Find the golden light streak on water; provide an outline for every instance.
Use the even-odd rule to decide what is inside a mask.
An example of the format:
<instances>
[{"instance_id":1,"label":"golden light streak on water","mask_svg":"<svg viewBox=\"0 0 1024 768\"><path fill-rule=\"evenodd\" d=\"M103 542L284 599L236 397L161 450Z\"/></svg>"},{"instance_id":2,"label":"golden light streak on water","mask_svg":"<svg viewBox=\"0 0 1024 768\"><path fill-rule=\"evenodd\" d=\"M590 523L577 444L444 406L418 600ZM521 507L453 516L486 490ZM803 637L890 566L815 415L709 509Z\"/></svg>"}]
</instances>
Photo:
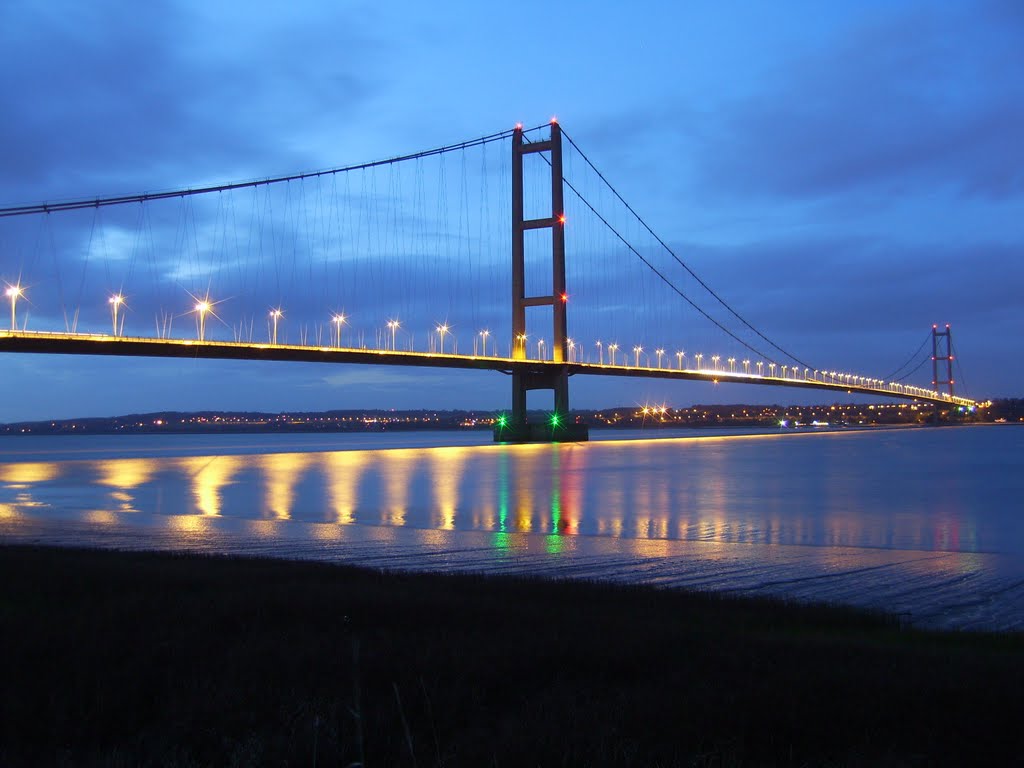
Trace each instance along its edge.
<instances>
[{"instance_id":1,"label":"golden light streak on water","mask_svg":"<svg viewBox=\"0 0 1024 768\"><path fill-rule=\"evenodd\" d=\"M117 514L109 510L93 510L85 513L84 518L89 522L104 525L112 525L118 523Z\"/></svg>"},{"instance_id":2,"label":"golden light streak on water","mask_svg":"<svg viewBox=\"0 0 1024 768\"><path fill-rule=\"evenodd\" d=\"M167 524L170 529L180 532L191 534L207 532L212 529L210 516L193 514L191 515L174 515L166 518Z\"/></svg>"},{"instance_id":3,"label":"golden light streak on water","mask_svg":"<svg viewBox=\"0 0 1024 768\"><path fill-rule=\"evenodd\" d=\"M277 519L287 520L291 518L294 499L294 489L302 474L314 460L313 455L302 453L286 453L284 454L266 454L261 457L260 465L265 474L266 482L267 503L270 511Z\"/></svg>"},{"instance_id":4,"label":"golden light streak on water","mask_svg":"<svg viewBox=\"0 0 1024 768\"><path fill-rule=\"evenodd\" d=\"M625 529L624 512L624 491L620 477L609 478L604 487L605 497L599 500L602 518L608 519L608 528L614 536L619 537L623 535Z\"/></svg>"},{"instance_id":5,"label":"golden light streak on water","mask_svg":"<svg viewBox=\"0 0 1024 768\"><path fill-rule=\"evenodd\" d=\"M47 462L28 462L24 463L14 463L0 465L0 482L22 485L52 481L58 477L61 469L61 464Z\"/></svg>"},{"instance_id":6,"label":"golden light streak on water","mask_svg":"<svg viewBox=\"0 0 1024 768\"><path fill-rule=\"evenodd\" d=\"M255 520L249 522L246 527L248 531L261 537L270 538L278 538L281 530L280 525L278 521L270 520Z\"/></svg>"},{"instance_id":7,"label":"golden light streak on water","mask_svg":"<svg viewBox=\"0 0 1024 768\"><path fill-rule=\"evenodd\" d=\"M20 518L21 514L14 505L0 503L0 519L6 519L11 520Z\"/></svg>"},{"instance_id":8,"label":"golden light streak on water","mask_svg":"<svg viewBox=\"0 0 1024 768\"><path fill-rule=\"evenodd\" d=\"M463 447L432 448L428 453L430 466L429 470L433 486L436 511L432 521L434 527L444 530L453 530L459 501L459 487L464 465L471 449Z\"/></svg>"},{"instance_id":9,"label":"golden light streak on water","mask_svg":"<svg viewBox=\"0 0 1024 768\"><path fill-rule=\"evenodd\" d=\"M468 509L471 516L472 528L478 530L495 530L498 525L497 514L494 498L485 492L491 488L484 484L474 485L476 492L476 498L467 498L462 501L464 507Z\"/></svg>"},{"instance_id":10,"label":"golden light streak on water","mask_svg":"<svg viewBox=\"0 0 1024 768\"><path fill-rule=\"evenodd\" d=\"M536 523L539 531L543 520L534 521L534 512L537 511L543 517L549 511L545 508L535 510L537 482L549 472L550 451L559 449L557 445L543 444L528 444L514 447L512 456L516 473L512 479L514 483L514 503L516 514L516 530L526 532L533 530ZM540 503L545 507L550 504L550 498L545 498Z\"/></svg>"},{"instance_id":11,"label":"golden light streak on water","mask_svg":"<svg viewBox=\"0 0 1024 768\"><path fill-rule=\"evenodd\" d=\"M384 525L404 526L406 522L409 488L416 466L424 455L424 449L399 449L385 452L385 457L380 463L385 486L385 499L382 511L382 521Z\"/></svg>"},{"instance_id":12,"label":"golden light streak on water","mask_svg":"<svg viewBox=\"0 0 1024 768\"><path fill-rule=\"evenodd\" d=\"M132 459L114 459L97 462L98 474L97 482L101 484L124 490L134 489L149 481L159 466L157 460L146 458L136 458Z\"/></svg>"},{"instance_id":13,"label":"golden light streak on water","mask_svg":"<svg viewBox=\"0 0 1024 768\"><path fill-rule=\"evenodd\" d=\"M243 465L243 457L230 455L211 457L190 457L181 460L181 464L191 476L191 491L197 507L201 514L209 516L220 516L222 507L222 489L231 482L233 477Z\"/></svg>"},{"instance_id":14,"label":"golden light streak on water","mask_svg":"<svg viewBox=\"0 0 1024 768\"><path fill-rule=\"evenodd\" d=\"M366 451L339 451L323 454L323 469L327 475L327 485L331 508L334 512L336 522L340 524L354 524L359 495L359 483L364 469L370 460Z\"/></svg>"},{"instance_id":15,"label":"golden light streak on water","mask_svg":"<svg viewBox=\"0 0 1024 768\"><path fill-rule=\"evenodd\" d=\"M118 489L111 492L110 496L115 501L120 512L138 512L134 496L128 492L148 482L159 467L157 460L145 458L133 459L109 459L91 463L96 469L96 483Z\"/></svg>"},{"instance_id":16,"label":"golden light streak on water","mask_svg":"<svg viewBox=\"0 0 1024 768\"><path fill-rule=\"evenodd\" d=\"M516 531L529 532L533 526L533 509L534 503L533 494L534 490L532 473L530 469L532 463L522 462L519 467L520 471L514 476L514 501L516 520Z\"/></svg>"},{"instance_id":17,"label":"golden light streak on water","mask_svg":"<svg viewBox=\"0 0 1024 768\"><path fill-rule=\"evenodd\" d=\"M336 541L342 539L342 529L341 525L334 523L317 523L310 525L310 532L313 539L324 541Z\"/></svg>"}]
</instances>

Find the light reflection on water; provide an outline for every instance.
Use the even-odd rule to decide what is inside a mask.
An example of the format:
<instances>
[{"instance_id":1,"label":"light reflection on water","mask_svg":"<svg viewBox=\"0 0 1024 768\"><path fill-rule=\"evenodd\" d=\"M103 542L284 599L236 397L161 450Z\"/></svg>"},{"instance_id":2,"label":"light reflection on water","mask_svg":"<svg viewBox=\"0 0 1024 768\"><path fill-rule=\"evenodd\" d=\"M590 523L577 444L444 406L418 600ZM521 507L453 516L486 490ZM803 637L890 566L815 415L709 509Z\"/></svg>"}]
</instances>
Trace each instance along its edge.
<instances>
[{"instance_id":1,"label":"light reflection on water","mask_svg":"<svg viewBox=\"0 0 1024 768\"><path fill-rule=\"evenodd\" d=\"M354 525L494 533L493 547L506 547L505 533L548 534L547 550L560 551L562 537L579 535L645 540L672 540L972 552L1024 552L1024 525L1016 511L1022 484L1013 463L1024 445L1024 429L982 427L954 430L920 430L794 435L711 436L687 439L592 442L587 444L498 446L483 445L206 455L164 456L13 462L0 463L0 517L9 522L21 516L83 519L102 526L138 512L169 517L175 529L194 535L205 531L201 517L251 521L257 534L270 537L286 523L324 524L315 535L326 540L343 536L338 526Z\"/></svg>"}]
</instances>

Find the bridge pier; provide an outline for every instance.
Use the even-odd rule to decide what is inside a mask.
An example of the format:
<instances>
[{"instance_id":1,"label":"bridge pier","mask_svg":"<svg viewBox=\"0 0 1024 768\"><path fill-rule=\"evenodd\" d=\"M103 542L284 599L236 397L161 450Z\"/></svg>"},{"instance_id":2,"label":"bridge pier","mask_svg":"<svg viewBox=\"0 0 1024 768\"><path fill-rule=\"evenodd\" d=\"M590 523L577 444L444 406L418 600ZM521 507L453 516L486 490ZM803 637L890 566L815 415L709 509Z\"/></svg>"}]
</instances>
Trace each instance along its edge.
<instances>
[{"instance_id":1,"label":"bridge pier","mask_svg":"<svg viewBox=\"0 0 1024 768\"><path fill-rule=\"evenodd\" d=\"M568 372L564 366L551 370L543 370L526 366L512 371L513 403L511 416L498 420L494 427L494 440L500 442L577 442L589 440L589 428L585 425L572 423L569 417L568 394ZM549 389L554 391L554 410L544 419L538 422L529 422L527 417L526 397L528 390Z\"/></svg>"},{"instance_id":2,"label":"bridge pier","mask_svg":"<svg viewBox=\"0 0 1024 768\"><path fill-rule=\"evenodd\" d=\"M579 441L588 439L588 427L569 423L568 371L565 366L529 366L527 359L526 307L550 306L552 311L552 360L556 363L567 362L567 323L566 314L568 299L565 276L564 210L561 131L557 121L552 119L548 141L524 142L522 127L518 125L513 133L512 148L512 329L513 334L512 405L511 417L499 419L494 428L494 440L504 442L543 441ZM526 154L549 152L551 183L551 217L526 220L524 213L523 162ZM551 229L552 294L527 297L525 293L525 231L534 229ZM542 423L528 423L526 397L528 390L551 389L554 395L554 411Z\"/></svg>"}]
</instances>

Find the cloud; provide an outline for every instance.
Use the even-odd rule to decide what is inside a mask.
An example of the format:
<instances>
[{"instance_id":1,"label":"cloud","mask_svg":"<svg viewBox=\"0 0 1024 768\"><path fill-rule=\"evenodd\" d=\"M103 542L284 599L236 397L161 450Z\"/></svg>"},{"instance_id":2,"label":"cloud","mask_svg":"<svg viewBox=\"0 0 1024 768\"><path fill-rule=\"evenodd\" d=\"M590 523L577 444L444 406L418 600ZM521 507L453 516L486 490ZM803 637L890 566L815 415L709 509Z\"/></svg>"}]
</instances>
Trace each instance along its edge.
<instances>
[{"instance_id":1,"label":"cloud","mask_svg":"<svg viewBox=\"0 0 1024 768\"><path fill-rule=\"evenodd\" d=\"M0 125L0 141L7 149L0 201L18 201L182 186L207 180L257 176L276 168L290 170L320 163L302 138L353 116L372 90L369 64L376 48L358 27L356 12L329 7L293 11L286 19L251 15L247 6L221 3L208 7L164 0L126 8L113 0L84 3L57 0L48 3L10 2L0 8L0 43L8 60L20 63L0 71L0 83L8 108Z\"/></svg>"},{"instance_id":2,"label":"cloud","mask_svg":"<svg viewBox=\"0 0 1024 768\"><path fill-rule=\"evenodd\" d=\"M1024 80L1009 74L1024 71L1024 42L1018 28L1000 26L998 9L984 6L942 11L931 5L923 9L887 13L813 52L797 56L777 70L761 89L745 100L724 105L696 158L699 184L706 191L730 197L812 198L880 188L895 194L921 193L937 187L953 188L960 196L999 199L1024 196L1024 168L1010 158L1019 157L1019 137L1024 134Z\"/></svg>"}]
</instances>

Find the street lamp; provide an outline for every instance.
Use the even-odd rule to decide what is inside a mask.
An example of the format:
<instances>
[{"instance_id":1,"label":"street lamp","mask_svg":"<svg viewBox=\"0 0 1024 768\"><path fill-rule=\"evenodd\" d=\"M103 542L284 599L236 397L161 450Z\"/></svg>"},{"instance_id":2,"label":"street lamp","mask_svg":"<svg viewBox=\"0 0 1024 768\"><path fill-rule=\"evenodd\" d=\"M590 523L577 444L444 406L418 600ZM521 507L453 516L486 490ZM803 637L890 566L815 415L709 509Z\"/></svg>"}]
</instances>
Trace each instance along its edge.
<instances>
[{"instance_id":1,"label":"street lamp","mask_svg":"<svg viewBox=\"0 0 1024 768\"><path fill-rule=\"evenodd\" d=\"M749 375L750 371L750 363L749 359L744 359L742 363L744 367L744 373L748 375Z\"/></svg>"},{"instance_id":2,"label":"street lamp","mask_svg":"<svg viewBox=\"0 0 1024 768\"><path fill-rule=\"evenodd\" d=\"M124 297L120 294L116 294L107 299L111 307L113 326L113 334L115 337L119 336L118 319L119 308L124 302Z\"/></svg>"},{"instance_id":3,"label":"street lamp","mask_svg":"<svg viewBox=\"0 0 1024 768\"><path fill-rule=\"evenodd\" d=\"M731 373L736 371L735 370L735 365L736 361L735 358L730 357L729 359L728 357L728 362L730 370Z\"/></svg>"},{"instance_id":4,"label":"street lamp","mask_svg":"<svg viewBox=\"0 0 1024 768\"><path fill-rule=\"evenodd\" d=\"M643 349L641 345L635 345L633 349L635 356L635 367L639 367L639 356Z\"/></svg>"},{"instance_id":5,"label":"street lamp","mask_svg":"<svg viewBox=\"0 0 1024 768\"><path fill-rule=\"evenodd\" d=\"M516 351L521 350L522 357L526 357L526 345L528 336L524 333L520 333L516 335L515 340L517 348Z\"/></svg>"},{"instance_id":6,"label":"street lamp","mask_svg":"<svg viewBox=\"0 0 1024 768\"><path fill-rule=\"evenodd\" d=\"M270 311L269 315L272 325L272 329L271 344L277 345L278 332L278 322L283 314L281 308L275 308Z\"/></svg>"},{"instance_id":7,"label":"street lamp","mask_svg":"<svg viewBox=\"0 0 1024 768\"><path fill-rule=\"evenodd\" d=\"M610 363L613 367L615 364L615 353L618 348L618 343L613 343L608 345L608 349L610 354Z\"/></svg>"},{"instance_id":8,"label":"street lamp","mask_svg":"<svg viewBox=\"0 0 1024 768\"><path fill-rule=\"evenodd\" d=\"M337 313L332 316L331 320L335 328L335 346L341 348L341 337L342 327L345 323L347 319L343 313Z\"/></svg>"},{"instance_id":9,"label":"street lamp","mask_svg":"<svg viewBox=\"0 0 1024 768\"><path fill-rule=\"evenodd\" d=\"M596 345L599 350L599 364L604 366L603 348L602 343L599 339L597 342L596 340Z\"/></svg>"},{"instance_id":10,"label":"street lamp","mask_svg":"<svg viewBox=\"0 0 1024 768\"><path fill-rule=\"evenodd\" d=\"M681 371L683 367L683 359L685 355L684 351L681 350L676 352L677 359L678 363L678 367Z\"/></svg>"},{"instance_id":11,"label":"street lamp","mask_svg":"<svg viewBox=\"0 0 1024 768\"><path fill-rule=\"evenodd\" d=\"M479 335L481 338L482 347L481 352L481 356L486 357L486 351L487 339L489 335L489 330L480 330Z\"/></svg>"},{"instance_id":12,"label":"street lamp","mask_svg":"<svg viewBox=\"0 0 1024 768\"><path fill-rule=\"evenodd\" d=\"M787 370L788 366L787 365L783 365L781 366L782 378L786 378Z\"/></svg>"},{"instance_id":13,"label":"street lamp","mask_svg":"<svg viewBox=\"0 0 1024 768\"><path fill-rule=\"evenodd\" d=\"M439 353L444 355L444 337L449 333L450 329L447 324L441 324L436 327L437 334L439 334L440 342L440 349Z\"/></svg>"},{"instance_id":14,"label":"street lamp","mask_svg":"<svg viewBox=\"0 0 1024 768\"><path fill-rule=\"evenodd\" d=\"M719 367L718 364L720 360L720 356L718 355L714 355L713 354L712 359L714 370L718 371Z\"/></svg>"},{"instance_id":15,"label":"street lamp","mask_svg":"<svg viewBox=\"0 0 1024 768\"><path fill-rule=\"evenodd\" d=\"M658 348L660 349L656 349L657 361L657 366L659 369L662 367L661 363L662 357L666 351L662 348Z\"/></svg>"},{"instance_id":16,"label":"street lamp","mask_svg":"<svg viewBox=\"0 0 1024 768\"><path fill-rule=\"evenodd\" d=\"M197 314L198 340L205 341L205 321L206 315L212 310L212 305L206 298L196 303L194 310Z\"/></svg>"},{"instance_id":17,"label":"street lamp","mask_svg":"<svg viewBox=\"0 0 1024 768\"><path fill-rule=\"evenodd\" d=\"M770 372L770 376L773 377L775 376L775 370L777 366L777 364L773 362L772 361L769 365Z\"/></svg>"},{"instance_id":18,"label":"street lamp","mask_svg":"<svg viewBox=\"0 0 1024 768\"><path fill-rule=\"evenodd\" d=\"M569 362L574 362L575 354L575 349L576 345L574 340L571 338L567 338L566 341L568 348L568 354Z\"/></svg>"},{"instance_id":19,"label":"street lamp","mask_svg":"<svg viewBox=\"0 0 1024 768\"><path fill-rule=\"evenodd\" d=\"M698 353L693 357L695 357L697 370L701 370L701 364L703 357L703 353Z\"/></svg>"},{"instance_id":20,"label":"street lamp","mask_svg":"<svg viewBox=\"0 0 1024 768\"><path fill-rule=\"evenodd\" d=\"M764 364L763 361L758 361L756 364L757 370L757 375L762 377L763 373L763 368Z\"/></svg>"},{"instance_id":21,"label":"street lamp","mask_svg":"<svg viewBox=\"0 0 1024 768\"><path fill-rule=\"evenodd\" d=\"M387 322L387 326L391 331L392 351L396 351L396 332L400 325L400 321L393 319Z\"/></svg>"},{"instance_id":22,"label":"street lamp","mask_svg":"<svg viewBox=\"0 0 1024 768\"><path fill-rule=\"evenodd\" d=\"M545 343L543 338L539 338L537 344L537 353L539 361L544 359L543 352L544 345Z\"/></svg>"},{"instance_id":23,"label":"street lamp","mask_svg":"<svg viewBox=\"0 0 1024 768\"><path fill-rule=\"evenodd\" d=\"M16 313L16 305L17 299L23 296L23 290L20 285L8 285L5 294L10 300L11 306L11 330L13 331L17 330Z\"/></svg>"}]
</instances>

